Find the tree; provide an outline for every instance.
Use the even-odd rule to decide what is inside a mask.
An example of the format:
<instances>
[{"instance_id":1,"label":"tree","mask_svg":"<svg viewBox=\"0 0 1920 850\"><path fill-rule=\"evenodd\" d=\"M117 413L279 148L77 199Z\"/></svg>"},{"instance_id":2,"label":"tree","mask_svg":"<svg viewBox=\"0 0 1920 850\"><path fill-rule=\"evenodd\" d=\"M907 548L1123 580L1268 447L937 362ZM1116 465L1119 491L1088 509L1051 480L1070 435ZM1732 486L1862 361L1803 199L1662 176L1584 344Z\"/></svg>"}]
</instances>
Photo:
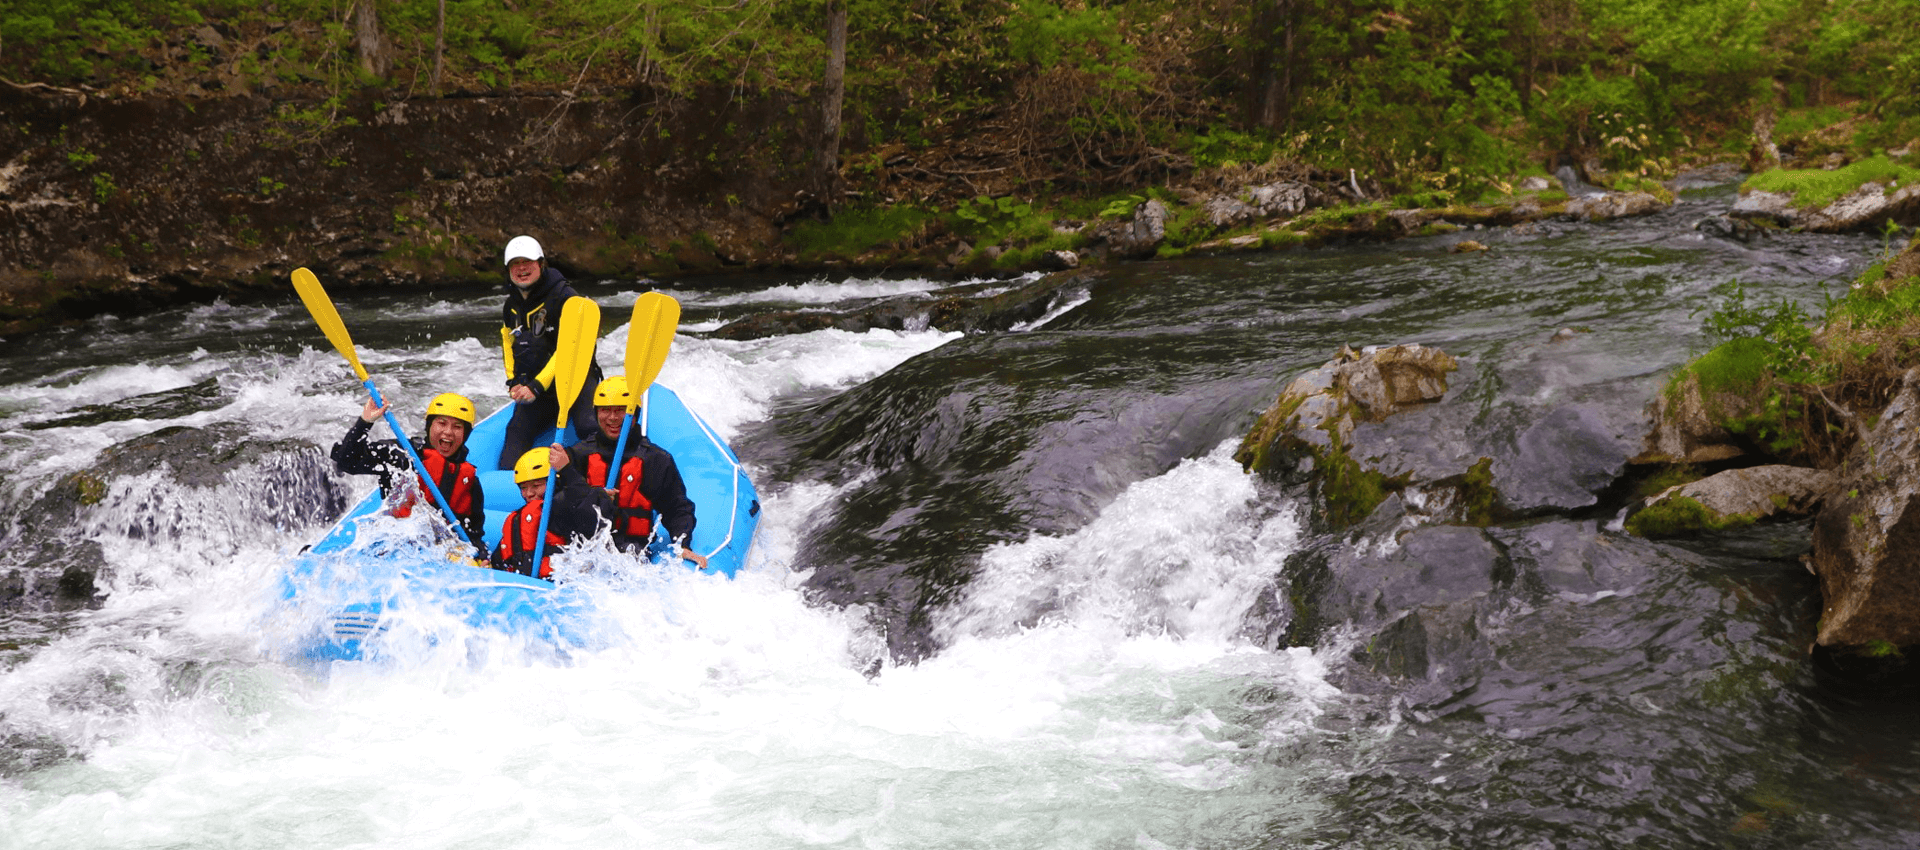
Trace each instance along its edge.
<instances>
[{"instance_id":1,"label":"tree","mask_svg":"<svg viewBox=\"0 0 1920 850\"><path fill-rule=\"evenodd\" d=\"M847 0L828 0L827 7L826 65L822 85L822 117L818 151L814 169L814 183L820 201L831 207L838 188L841 122L845 88L844 81L847 39Z\"/></svg>"},{"instance_id":2,"label":"tree","mask_svg":"<svg viewBox=\"0 0 1920 850\"><path fill-rule=\"evenodd\" d=\"M359 0L353 8L356 51L362 71L367 75L385 79L391 70L391 60L385 39L382 35L374 0Z\"/></svg>"}]
</instances>

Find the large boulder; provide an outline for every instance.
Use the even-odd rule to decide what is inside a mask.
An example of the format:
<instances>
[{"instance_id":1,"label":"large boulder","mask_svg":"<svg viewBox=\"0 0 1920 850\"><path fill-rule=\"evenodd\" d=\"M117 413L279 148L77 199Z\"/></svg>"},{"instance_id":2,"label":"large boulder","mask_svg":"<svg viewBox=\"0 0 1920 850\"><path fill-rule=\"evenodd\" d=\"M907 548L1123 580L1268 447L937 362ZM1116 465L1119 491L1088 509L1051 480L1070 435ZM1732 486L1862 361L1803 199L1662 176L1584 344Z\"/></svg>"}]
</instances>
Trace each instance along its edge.
<instances>
[{"instance_id":1,"label":"large boulder","mask_svg":"<svg viewBox=\"0 0 1920 850\"><path fill-rule=\"evenodd\" d=\"M1839 469L1837 485L1815 520L1810 565L1820 581L1824 605L1816 639L1823 646L1862 647L1882 642L1898 646L1920 644L1920 498L1915 497L1920 488L1920 366L1905 373L1900 388L1868 435L1858 443Z\"/></svg>"},{"instance_id":2,"label":"large boulder","mask_svg":"<svg viewBox=\"0 0 1920 850\"><path fill-rule=\"evenodd\" d=\"M1443 351L1411 343L1383 348L1370 346L1358 353L1345 347L1333 360L1294 379L1262 416L1244 440L1236 458L1251 471L1265 471L1269 450L1281 443L1293 443L1325 452L1347 444L1357 422L1380 421L1408 406L1440 400L1447 390L1446 375L1458 368L1458 361Z\"/></svg>"},{"instance_id":3,"label":"large boulder","mask_svg":"<svg viewBox=\"0 0 1920 850\"><path fill-rule=\"evenodd\" d=\"M1167 208L1157 199L1150 199L1135 207L1132 217L1124 221L1107 222L1096 227L1092 236L1095 244L1104 246L1105 253L1112 257L1138 259L1153 256L1166 238L1166 225L1169 215Z\"/></svg>"}]
</instances>

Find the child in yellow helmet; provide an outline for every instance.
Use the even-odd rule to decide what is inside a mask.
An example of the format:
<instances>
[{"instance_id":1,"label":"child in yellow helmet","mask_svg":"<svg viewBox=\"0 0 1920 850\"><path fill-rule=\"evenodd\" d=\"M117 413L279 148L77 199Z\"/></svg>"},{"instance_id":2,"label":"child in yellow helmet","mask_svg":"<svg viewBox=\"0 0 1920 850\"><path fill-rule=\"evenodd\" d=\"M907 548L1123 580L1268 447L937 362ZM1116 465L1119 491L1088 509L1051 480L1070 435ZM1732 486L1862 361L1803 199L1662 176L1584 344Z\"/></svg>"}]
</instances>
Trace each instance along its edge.
<instances>
[{"instance_id":1,"label":"child in yellow helmet","mask_svg":"<svg viewBox=\"0 0 1920 850\"><path fill-rule=\"evenodd\" d=\"M604 492L588 485L578 473L567 468L565 450L557 443L548 447L531 449L523 453L514 464L514 477L527 503L507 517L502 526L499 546L492 557L495 568L551 579L552 573L551 556L563 550L575 540L596 534L605 516L612 516L612 502ZM547 521L547 537L537 574L532 568L533 554L538 540L541 515L547 508L547 484L550 468L554 473L558 495L552 500L554 513Z\"/></svg>"}]
</instances>

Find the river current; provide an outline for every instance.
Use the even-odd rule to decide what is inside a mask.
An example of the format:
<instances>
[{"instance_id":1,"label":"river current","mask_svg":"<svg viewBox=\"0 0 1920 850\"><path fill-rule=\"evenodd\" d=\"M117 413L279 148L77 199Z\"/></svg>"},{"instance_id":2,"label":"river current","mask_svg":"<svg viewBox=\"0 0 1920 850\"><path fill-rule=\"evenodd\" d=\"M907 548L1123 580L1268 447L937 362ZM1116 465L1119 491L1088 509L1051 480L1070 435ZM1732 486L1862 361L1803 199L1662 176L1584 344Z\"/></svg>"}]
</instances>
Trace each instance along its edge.
<instances>
[{"instance_id":1,"label":"river current","mask_svg":"<svg viewBox=\"0 0 1920 850\"><path fill-rule=\"evenodd\" d=\"M1003 333L823 330L739 343L702 336L731 320L773 309L842 308L948 285L918 278L691 278L661 285L684 304L683 327L660 378L734 444L759 486L765 512L748 565L733 582L684 573L642 590L607 588L596 601L621 623L623 640L560 662L433 653L318 669L288 662L271 627L276 575L369 481L332 474L324 455L359 410L360 386L297 301L102 317L84 326L8 340L0 351L0 542L13 588L0 611L0 848L975 848L1908 847L1920 845L1920 737L1908 702L1830 687L1807 654L1818 589L1799 562L1766 546L1685 547L1633 539L1604 518L1556 519L1608 558L1609 590L1512 600L1489 621L1484 662L1442 695L1358 668L1367 636L1331 629L1312 646L1279 646L1265 623L1275 589L1306 547L1394 547L1393 538L1318 533L1301 495L1242 473L1230 453L1285 382L1346 346L1419 341L1463 359L1460 391L1490 410L1626 385L1650 395L1667 373L1710 344L1700 327L1716 286L1737 277L1755 299L1791 298L1815 308L1885 250L1880 238L1779 233L1742 243L1693 228L1731 203L1725 187L1689 193L1668 213L1609 224L1551 223L1369 245L1122 265L1069 292L1046 317ZM416 411L441 390L501 406L496 293L339 298L362 358L397 411ZM637 283L577 280L608 317L598 359L617 372ZM1576 328L1580 343L1519 382L1496 364L1534 357L1560 328ZM94 573L92 603L61 602L58 576ZM1468 236L1491 251L1448 254Z\"/></svg>"}]
</instances>

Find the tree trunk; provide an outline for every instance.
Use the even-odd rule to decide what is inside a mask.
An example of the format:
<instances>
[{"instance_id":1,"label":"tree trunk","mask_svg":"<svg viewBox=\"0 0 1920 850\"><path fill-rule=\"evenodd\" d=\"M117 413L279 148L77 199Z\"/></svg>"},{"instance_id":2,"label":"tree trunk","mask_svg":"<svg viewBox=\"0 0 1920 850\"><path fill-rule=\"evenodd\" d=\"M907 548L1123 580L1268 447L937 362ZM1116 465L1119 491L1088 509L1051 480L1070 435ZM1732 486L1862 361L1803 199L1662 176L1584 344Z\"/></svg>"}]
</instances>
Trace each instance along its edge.
<instances>
[{"instance_id":1,"label":"tree trunk","mask_svg":"<svg viewBox=\"0 0 1920 850\"><path fill-rule=\"evenodd\" d=\"M1252 126L1278 133L1285 130L1291 119L1291 108L1294 97L1295 38L1297 13L1295 0L1255 0L1252 28L1252 35L1255 47L1249 88L1248 121Z\"/></svg>"},{"instance_id":2,"label":"tree trunk","mask_svg":"<svg viewBox=\"0 0 1920 850\"><path fill-rule=\"evenodd\" d=\"M822 88L822 119L814 182L819 199L830 207L837 192L839 179L839 153L844 87L847 33L847 6L845 0L829 0L827 7L827 59Z\"/></svg>"},{"instance_id":3,"label":"tree trunk","mask_svg":"<svg viewBox=\"0 0 1920 850\"><path fill-rule=\"evenodd\" d=\"M440 96L445 48L445 26L446 0L437 0L435 23L436 26L434 60L431 83L432 92L435 97Z\"/></svg>"},{"instance_id":4,"label":"tree trunk","mask_svg":"<svg viewBox=\"0 0 1920 850\"><path fill-rule=\"evenodd\" d=\"M361 0L354 7L356 49L362 71L371 76L384 79L390 71L391 64L384 40L381 35L374 0Z\"/></svg>"}]
</instances>

